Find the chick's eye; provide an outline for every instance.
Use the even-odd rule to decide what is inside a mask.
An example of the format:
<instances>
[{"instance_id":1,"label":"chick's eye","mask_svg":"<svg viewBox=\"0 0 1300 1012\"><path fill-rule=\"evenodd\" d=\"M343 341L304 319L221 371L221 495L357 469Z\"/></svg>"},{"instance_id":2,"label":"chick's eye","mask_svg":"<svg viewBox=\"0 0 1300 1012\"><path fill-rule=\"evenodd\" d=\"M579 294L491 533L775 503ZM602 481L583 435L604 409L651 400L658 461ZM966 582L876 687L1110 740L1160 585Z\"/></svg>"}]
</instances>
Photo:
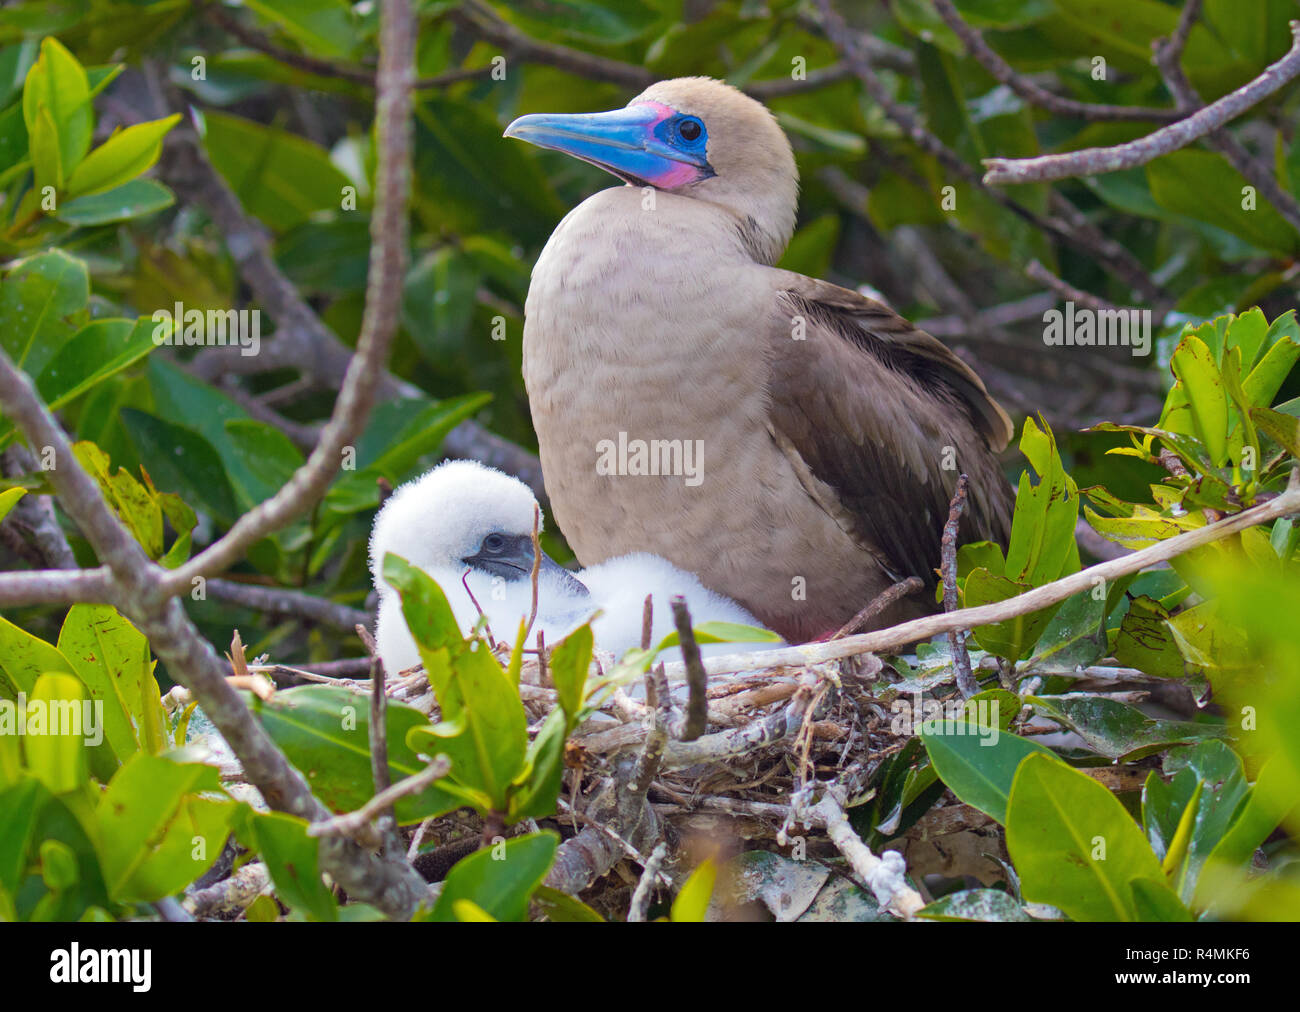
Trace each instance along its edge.
<instances>
[{"instance_id":1,"label":"chick's eye","mask_svg":"<svg viewBox=\"0 0 1300 1012\"><path fill-rule=\"evenodd\" d=\"M702 125L698 120L692 119L683 119L678 126L678 134L686 141L693 142L699 139L703 130Z\"/></svg>"},{"instance_id":2,"label":"chick's eye","mask_svg":"<svg viewBox=\"0 0 1300 1012\"><path fill-rule=\"evenodd\" d=\"M489 535L484 539L483 546L484 549L491 552L499 552L505 547L505 538L500 534L494 533Z\"/></svg>"}]
</instances>

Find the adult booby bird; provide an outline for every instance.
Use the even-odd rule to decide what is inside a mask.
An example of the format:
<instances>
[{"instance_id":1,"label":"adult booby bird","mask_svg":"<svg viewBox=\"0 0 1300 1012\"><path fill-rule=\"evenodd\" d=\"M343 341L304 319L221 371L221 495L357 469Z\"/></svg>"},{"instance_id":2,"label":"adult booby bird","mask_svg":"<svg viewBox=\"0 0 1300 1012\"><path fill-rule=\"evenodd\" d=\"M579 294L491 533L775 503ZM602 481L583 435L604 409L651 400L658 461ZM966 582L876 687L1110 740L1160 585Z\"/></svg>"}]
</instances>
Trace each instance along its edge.
<instances>
[{"instance_id":1,"label":"adult booby bird","mask_svg":"<svg viewBox=\"0 0 1300 1012\"><path fill-rule=\"evenodd\" d=\"M962 470L972 478L962 540L1007 540L1010 496L994 455L1012 436L1011 422L972 370L943 345L875 300L774 266L796 225L797 168L787 139L768 109L722 81L685 77L655 84L621 110L585 115L527 115L512 122L505 135L567 153L606 169L629 184L597 192L563 218L536 262L526 304L523 370L553 514L584 565L634 550L654 553L700 576L705 586L738 602L792 642L834 631L890 583L914 574L933 587L950 496ZM893 622L934 606L917 596L877 620Z\"/></svg>"},{"instance_id":2,"label":"adult booby bird","mask_svg":"<svg viewBox=\"0 0 1300 1012\"><path fill-rule=\"evenodd\" d=\"M376 645L387 672L394 674L420 663L419 653L403 618L399 594L382 577L383 559L390 551L427 572L440 585L459 623L468 634L483 612L495 637L511 643L532 609L534 495L520 480L474 461L448 461L398 488L376 515L370 543L370 568L379 597ZM698 579L653 556L638 554L610 560L574 575L543 553L539 570L538 613L532 634L540 630L552 645L599 609L603 612L592 625L596 645L617 655L640 643L644 597L652 594L654 606L653 641L657 642L674 628L668 598L683 594L695 625L711 620L758 626L752 614L702 587ZM702 646L702 652L728 653L755 648L753 644ZM680 651L664 652L665 659L680 658Z\"/></svg>"}]
</instances>

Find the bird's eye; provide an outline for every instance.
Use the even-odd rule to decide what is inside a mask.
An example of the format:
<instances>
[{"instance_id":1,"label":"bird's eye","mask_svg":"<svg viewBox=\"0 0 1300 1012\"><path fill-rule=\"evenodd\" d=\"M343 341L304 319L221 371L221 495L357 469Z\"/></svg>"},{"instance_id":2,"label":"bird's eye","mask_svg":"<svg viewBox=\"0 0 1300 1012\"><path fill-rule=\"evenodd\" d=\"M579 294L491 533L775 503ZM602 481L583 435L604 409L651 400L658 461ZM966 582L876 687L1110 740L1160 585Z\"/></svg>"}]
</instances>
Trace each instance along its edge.
<instances>
[{"instance_id":1,"label":"bird's eye","mask_svg":"<svg viewBox=\"0 0 1300 1012\"><path fill-rule=\"evenodd\" d=\"M698 119L692 118L683 118L678 125L678 132L680 137L687 142L695 142L703 135L703 125Z\"/></svg>"},{"instance_id":2,"label":"bird's eye","mask_svg":"<svg viewBox=\"0 0 1300 1012\"><path fill-rule=\"evenodd\" d=\"M485 538L482 545L483 549L489 552L500 552L505 546L506 540L504 536L498 533L492 533Z\"/></svg>"}]
</instances>

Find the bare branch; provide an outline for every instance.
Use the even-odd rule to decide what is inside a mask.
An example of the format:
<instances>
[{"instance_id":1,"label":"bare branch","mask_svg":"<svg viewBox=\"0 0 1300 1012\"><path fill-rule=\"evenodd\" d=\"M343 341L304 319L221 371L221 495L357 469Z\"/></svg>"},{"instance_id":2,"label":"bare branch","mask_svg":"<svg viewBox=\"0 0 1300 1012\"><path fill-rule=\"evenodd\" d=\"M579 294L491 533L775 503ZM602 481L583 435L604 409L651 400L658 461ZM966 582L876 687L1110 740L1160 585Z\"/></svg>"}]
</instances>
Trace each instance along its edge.
<instances>
[{"instance_id":1,"label":"bare branch","mask_svg":"<svg viewBox=\"0 0 1300 1012\"><path fill-rule=\"evenodd\" d=\"M1143 165L1163 155L1185 147L1219 128L1267 97L1275 93L1300 74L1300 22L1292 21L1293 44L1289 52L1249 83L1189 116L1140 139L1108 148L1092 148L1025 159L985 158L986 172L982 180L989 185L1019 184L1106 173Z\"/></svg>"},{"instance_id":2,"label":"bare branch","mask_svg":"<svg viewBox=\"0 0 1300 1012\"><path fill-rule=\"evenodd\" d=\"M707 728L707 678L695 638L690 615L684 597L675 595L670 601L686 672L689 692L686 713L680 727L674 729L676 738L685 742L693 741L701 736Z\"/></svg>"},{"instance_id":3,"label":"bare branch","mask_svg":"<svg viewBox=\"0 0 1300 1012\"><path fill-rule=\"evenodd\" d=\"M1041 610L1095 586L1098 580L1109 582L1163 562L1256 525L1300 512L1300 470L1294 472L1288 489L1270 501L1116 559L1106 561L1004 601L916 619L885 629L837 640L754 653L712 657L703 662L709 675L814 664L864 653L881 653L954 630L996 623ZM676 662L664 666L670 679L681 680L685 674L682 663Z\"/></svg>"},{"instance_id":4,"label":"bare branch","mask_svg":"<svg viewBox=\"0 0 1300 1012\"><path fill-rule=\"evenodd\" d=\"M984 39L980 32L965 22L950 0L932 0L934 7L944 22L960 39L969 54L977 60L992 77L1026 100L1056 115L1095 121L1144 121L1170 123L1182 118L1178 110L1131 106L1122 106L1090 103L1059 96L1042 88L1026 77L1016 72Z\"/></svg>"},{"instance_id":5,"label":"bare branch","mask_svg":"<svg viewBox=\"0 0 1300 1012\"><path fill-rule=\"evenodd\" d=\"M1267 162L1253 157L1243 144L1225 128L1210 132L1206 139L1209 144L1225 156L1229 162L1296 230L1300 232L1300 203L1279 185L1271 167ZM1181 68L1180 59L1188 34L1200 11L1200 0L1188 0L1174 33L1168 40L1158 39L1152 43L1155 62L1168 89L1183 115L1203 108L1203 102Z\"/></svg>"},{"instance_id":6,"label":"bare branch","mask_svg":"<svg viewBox=\"0 0 1300 1012\"><path fill-rule=\"evenodd\" d=\"M113 597L113 582L109 569L103 566L94 569L80 570L43 570L0 572L0 607L16 607L32 605L64 605L78 603L108 603Z\"/></svg>"},{"instance_id":7,"label":"bare branch","mask_svg":"<svg viewBox=\"0 0 1300 1012\"><path fill-rule=\"evenodd\" d=\"M346 606L306 592L284 588L272 588L225 579L213 578L206 581L206 592L213 598L273 615L298 618L351 632L357 624L370 624L373 618L367 612Z\"/></svg>"},{"instance_id":8,"label":"bare branch","mask_svg":"<svg viewBox=\"0 0 1300 1012\"><path fill-rule=\"evenodd\" d=\"M959 524L966 505L969 482L968 476L964 473L959 476L950 504L949 514L941 538L941 564L944 611L950 613L958 609L956 550ZM964 630L954 629L947 634L956 672L956 683L964 699L969 699L978 692L978 685L972 673L970 657L966 647Z\"/></svg>"}]
</instances>

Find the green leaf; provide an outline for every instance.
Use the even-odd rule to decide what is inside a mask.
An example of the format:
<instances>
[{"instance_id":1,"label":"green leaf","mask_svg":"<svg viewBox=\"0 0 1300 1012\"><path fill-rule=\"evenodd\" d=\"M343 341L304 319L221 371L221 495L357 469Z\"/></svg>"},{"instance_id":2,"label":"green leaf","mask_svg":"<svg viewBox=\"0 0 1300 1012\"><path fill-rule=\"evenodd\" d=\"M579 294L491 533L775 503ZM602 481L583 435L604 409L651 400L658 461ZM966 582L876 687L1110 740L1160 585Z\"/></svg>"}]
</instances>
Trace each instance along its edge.
<instances>
[{"instance_id":1,"label":"green leaf","mask_svg":"<svg viewBox=\"0 0 1300 1012\"><path fill-rule=\"evenodd\" d=\"M338 905L331 891L322 879L319 867L320 838L307 836L307 821L284 813L252 813L251 827L256 843L256 848L265 862L279 897L287 906L317 921L331 922L339 920Z\"/></svg>"},{"instance_id":2,"label":"green leaf","mask_svg":"<svg viewBox=\"0 0 1300 1012\"><path fill-rule=\"evenodd\" d=\"M118 761L123 763L141 748L155 755L167 748L167 719L163 708L146 637L110 605L76 604L69 609L59 635L58 650L71 664L92 698L102 706L104 735Z\"/></svg>"},{"instance_id":3,"label":"green leaf","mask_svg":"<svg viewBox=\"0 0 1300 1012\"><path fill-rule=\"evenodd\" d=\"M1121 665L1136 668L1151 676L1166 678L1179 678L1185 675L1184 660L1172 631L1166 623L1171 614L1160 602L1144 595L1133 599L1122 620L1114 642L1113 653Z\"/></svg>"},{"instance_id":4,"label":"green leaf","mask_svg":"<svg viewBox=\"0 0 1300 1012\"><path fill-rule=\"evenodd\" d=\"M332 164L326 151L313 143L284 131L225 114L208 110L204 116L206 130L204 141L209 158L235 192L244 207L276 231L283 231L303 223L315 212L341 209L345 187L352 185L347 177Z\"/></svg>"},{"instance_id":5,"label":"green leaf","mask_svg":"<svg viewBox=\"0 0 1300 1012\"><path fill-rule=\"evenodd\" d=\"M223 521L232 523L238 511L222 462L214 449L199 433L133 408L124 408L121 412L122 424L151 479L159 489L177 494L187 501L201 506Z\"/></svg>"},{"instance_id":6,"label":"green leaf","mask_svg":"<svg viewBox=\"0 0 1300 1012\"><path fill-rule=\"evenodd\" d=\"M557 923L604 923L604 919L600 914L577 898L542 884L536 890L533 896L534 902L550 921Z\"/></svg>"},{"instance_id":7,"label":"green leaf","mask_svg":"<svg viewBox=\"0 0 1300 1012\"><path fill-rule=\"evenodd\" d=\"M276 693L270 701L249 698L250 708L271 739L306 778L316 796L335 813L357 809L373 796L369 740L369 709L367 696L328 686L301 686ZM416 709L390 702L387 708L387 741L390 777L392 783L423 770L427 766L406 743L409 731L426 724L428 719ZM415 795L400 799L395 806L398 823L405 825L461 807L467 801L446 789L439 781Z\"/></svg>"},{"instance_id":8,"label":"green leaf","mask_svg":"<svg viewBox=\"0 0 1300 1012\"><path fill-rule=\"evenodd\" d=\"M930 759L940 779L962 801L976 808L1005 825L1007 817L1007 804L1019 764L1029 755L1040 754L1053 758L1053 753L1043 746L1010 733L996 732L973 723L943 722L934 730L925 731L920 735Z\"/></svg>"},{"instance_id":9,"label":"green leaf","mask_svg":"<svg viewBox=\"0 0 1300 1012\"><path fill-rule=\"evenodd\" d=\"M670 920L674 922L704 922L717 879L718 865L711 859L706 859L699 864L681 887L671 907Z\"/></svg>"},{"instance_id":10,"label":"green leaf","mask_svg":"<svg viewBox=\"0 0 1300 1012\"><path fill-rule=\"evenodd\" d=\"M235 806L198 797L199 793L220 791L219 773L215 767L199 764L181 764L141 752L132 757L115 775L96 808L99 848L106 881L111 894L120 899L150 902L179 890L202 874L219 855ZM196 836L204 845L196 846Z\"/></svg>"},{"instance_id":11,"label":"green leaf","mask_svg":"<svg viewBox=\"0 0 1300 1012\"><path fill-rule=\"evenodd\" d=\"M47 37L41 41L40 56L28 72L23 93L23 114L28 133L34 135L43 109L56 133L58 158L64 174L70 172L80 163L90 146L93 124L88 77L84 69L74 56L55 38Z\"/></svg>"},{"instance_id":12,"label":"green leaf","mask_svg":"<svg viewBox=\"0 0 1300 1012\"><path fill-rule=\"evenodd\" d=\"M1158 204L1167 209L1216 226L1238 236L1260 249L1291 255L1300 247L1296 233L1267 201L1260 199L1253 209L1243 208L1243 188L1249 184L1219 155L1207 151L1181 150L1161 157L1145 166L1152 195Z\"/></svg>"},{"instance_id":13,"label":"green leaf","mask_svg":"<svg viewBox=\"0 0 1300 1012\"><path fill-rule=\"evenodd\" d=\"M1162 873L1157 859L1138 828L1119 801L1102 785L1056 760L1037 754L1025 758L1015 777L1007 808L1007 847L1021 881L1022 893L1027 900L1054 905L1073 919L1084 921L1133 921L1141 917L1129 883L1139 878L1161 881Z\"/></svg>"},{"instance_id":14,"label":"green leaf","mask_svg":"<svg viewBox=\"0 0 1300 1012\"><path fill-rule=\"evenodd\" d=\"M174 194L165 185L149 179L136 179L100 193L84 196L61 204L54 217L67 224L79 227L90 227L138 218L169 207L175 202Z\"/></svg>"},{"instance_id":15,"label":"green leaf","mask_svg":"<svg viewBox=\"0 0 1300 1012\"><path fill-rule=\"evenodd\" d=\"M929 904L917 913L919 917L943 921L1006 922L1023 922L1032 920L1013 896L996 889L971 889L949 894Z\"/></svg>"},{"instance_id":16,"label":"green leaf","mask_svg":"<svg viewBox=\"0 0 1300 1012\"><path fill-rule=\"evenodd\" d=\"M105 142L86 156L68 176L66 189L69 196L73 197L98 193L118 187L136 178L154 165L160 156L163 137L182 119L179 113L162 119L144 122L116 130Z\"/></svg>"},{"instance_id":17,"label":"green leaf","mask_svg":"<svg viewBox=\"0 0 1300 1012\"><path fill-rule=\"evenodd\" d=\"M80 789L87 779L86 738L91 734L91 727L83 723L87 709L82 705L85 695L81 681L72 675L48 672L39 677L28 699L24 743L28 769L55 795Z\"/></svg>"},{"instance_id":18,"label":"green leaf","mask_svg":"<svg viewBox=\"0 0 1300 1012\"><path fill-rule=\"evenodd\" d=\"M471 854L457 862L447 875L438 901L428 919L437 922L457 921L453 908L458 901L469 900L496 921L522 921L526 918L529 900L551 867L559 842L559 835L549 830L509 839Z\"/></svg>"},{"instance_id":19,"label":"green leaf","mask_svg":"<svg viewBox=\"0 0 1300 1012\"><path fill-rule=\"evenodd\" d=\"M0 492L0 520L2 520L14 507L23 496L26 495L26 489L15 487Z\"/></svg>"},{"instance_id":20,"label":"green leaf","mask_svg":"<svg viewBox=\"0 0 1300 1012\"><path fill-rule=\"evenodd\" d=\"M1188 334L1179 344L1172 357L1171 366L1183 388L1188 401L1195 434L1207 450L1215 467L1222 466L1227 458L1228 414L1228 402L1219 369L1208 347L1197 337Z\"/></svg>"},{"instance_id":21,"label":"green leaf","mask_svg":"<svg viewBox=\"0 0 1300 1012\"><path fill-rule=\"evenodd\" d=\"M1263 357L1243 380L1243 388L1250 403L1262 407L1269 406L1300 356L1300 342L1288 335L1282 335L1267 350Z\"/></svg>"},{"instance_id":22,"label":"green leaf","mask_svg":"<svg viewBox=\"0 0 1300 1012\"><path fill-rule=\"evenodd\" d=\"M341 0L246 0L245 6L283 30L313 55L342 59L351 55L355 47L358 34L358 25L349 4Z\"/></svg>"},{"instance_id":23,"label":"green leaf","mask_svg":"<svg viewBox=\"0 0 1300 1012\"><path fill-rule=\"evenodd\" d=\"M57 128L48 109L42 107L38 111L35 123L30 132L30 148L34 174L34 189L28 199L33 201L37 199L44 200L48 191L56 193L63 188L65 174Z\"/></svg>"},{"instance_id":24,"label":"green leaf","mask_svg":"<svg viewBox=\"0 0 1300 1012\"><path fill-rule=\"evenodd\" d=\"M21 261L10 270L0 288L0 344L13 361L32 376L37 376L66 340L86 321L89 296L89 278L85 263L60 250L53 250Z\"/></svg>"},{"instance_id":25,"label":"green leaf","mask_svg":"<svg viewBox=\"0 0 1300 1012\"><path fill-rule=\"evenodd\" d=\"M1184 905L1166 882L1159 878L1135 878L1130 884L1134 903L1135 919L1146 922L1189 922L1194 919L1191 912Z\"/></svg>"},{"instance_id":26,"label":"green leaf","mask_svg":"<svg viewBox=\"0 0 1300 1012\"><path fill-rule=\"evenodd\" d=\"M62 346L37 377L37 389L52 411L63 407L99 383L133 364L153 350L152 323L147 318L135 321L112 319L103 319L87 324Z\"/></svg>"},{"instance_id":27,"label":"green leaf","mask_svg":"<svg viewBox=\"0 0 1300 1012\"><path fill-rule=\"evenodd\" d=\"M1160 751L1172 744L1190 743L1221 737L1226 733L1222 726L1148 718L1137 708L1105 697L1087 696L1027 696L1024 701L1034 706L1045 716L1057 721L1076 733L1095 751L1109 759L1129 761Z\"/></svg>"},{"instance_id":28,"label":"green leaf","mask_svg":"<svg viewBox=\"0 0 1300 1012\"><path fill-rule=\"evenodd\" d=\"M577 628L555 647L551 654L548 666L560 703L571 726L576 719L582 703L584 689L590 664L594 642L591 626L587 623Z\"/></svg>"},{"instance_id":29,"label":"green leaf","mask_svg":"<svg viewBox=\"0 0 1300 1012\"><path fill-rule=\"evenodd\" d=\"M16 696L19 691L31 695L38 679L44 672L62 672L68 674L75 674L74 668L56 647L22 629L0 616L0 672L9 691L4 694Z\"/></svg>"}]
</instances>

